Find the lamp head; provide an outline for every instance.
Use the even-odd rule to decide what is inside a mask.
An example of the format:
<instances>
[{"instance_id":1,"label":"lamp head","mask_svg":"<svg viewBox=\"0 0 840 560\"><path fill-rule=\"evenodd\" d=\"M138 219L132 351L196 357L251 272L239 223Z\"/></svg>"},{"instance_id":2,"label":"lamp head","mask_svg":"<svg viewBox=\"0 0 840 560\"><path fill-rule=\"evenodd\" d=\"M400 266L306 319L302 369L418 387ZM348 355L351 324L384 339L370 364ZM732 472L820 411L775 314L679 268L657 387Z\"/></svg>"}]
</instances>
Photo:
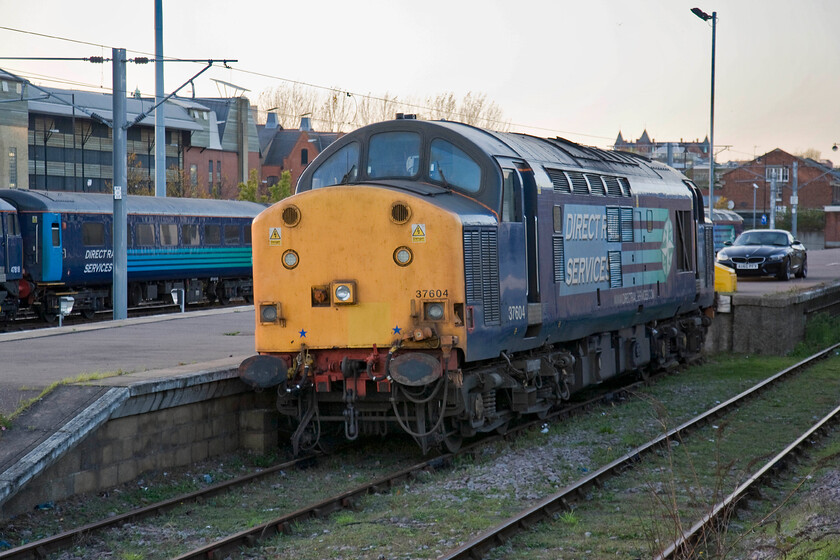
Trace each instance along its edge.
<instances>
[{"instance_id":1,"label":"lamp head","mask_svg":"<svg viewBox=\"0 0 840 560\"><path fill-rule=\"evenodd\" d=\"M838 145L836 142L832 147L832 151L838 151Z\"/></svg>"},{"instance_id":2,"label":"lamp head","mask_svg":"<svg viewBox=\"0 0 840 560\"><path fill-rule=\"evenodd\" d=\"M692 8L691 11L693 13L699 18L705 21L707 21L712 18L712 16L702 11L701 9L697 8Z\"/></svg>"},{"instance_id":3,"label":"lamp head","mask_svg":"<svg viewBox=\"0 0 840 560\"><path fill-rule=\"evenodd\" d=\"M760 187L755 183L753 183L752 186L754 189L758 189Z\"/></svg>"}]
</instances>

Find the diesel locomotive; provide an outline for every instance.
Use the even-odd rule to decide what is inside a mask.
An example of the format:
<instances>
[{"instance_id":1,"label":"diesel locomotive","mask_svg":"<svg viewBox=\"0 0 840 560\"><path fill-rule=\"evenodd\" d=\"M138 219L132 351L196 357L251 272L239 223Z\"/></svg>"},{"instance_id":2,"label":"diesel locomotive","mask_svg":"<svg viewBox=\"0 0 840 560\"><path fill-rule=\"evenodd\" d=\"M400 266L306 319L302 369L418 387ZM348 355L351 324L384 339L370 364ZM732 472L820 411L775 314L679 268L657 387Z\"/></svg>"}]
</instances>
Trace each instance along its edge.
<instances>
[{"instance_id":1,"label":"diesel locomotive","mask_svg":"<svg viewBox=\"0 0 840 560\"><path fill-rule=\"evenodd\" d=\"M713 312L713 237L698 188L675 169L637 155L588 147L562 139L496 132L454 122L404 118L370 125L343 136L315 159L299 179L295 194L260 213L253 222L253 244L256 354L240 365L240 377L255 388L276 388L278 410L291 421L294 452L313 447L328 429L352 439L363 433L386 434L395 430L409 433L425 452L434 447L457 448L464 437L505 428L520 415L543 415L580 389L624 373L642 373L699 357Z\"/></svg>"},{"instance_id":2,"label":"diesel locomotive","mask_svg":"<svg viewBox=\"0 0 840 560\"><path fill-rule=\"evenodd\" d=\"M113 251L113 199L112 195L19 189L0 190L0 231L3 243L0 259L0 317L11 318L22 308L30 308L47 321L53 321L59 312L59 298L64 295L75 297L74 310L87 317L112 307ZM152 301L167 301L173 288L184 289L186 303L208 299L225 301L233 297L252 298L251 261L251 221L265 206L256 203L236 201L128 196L126 200L127 214L127 256L128 304L133 306Z\"/></svg>"}]
</instances>

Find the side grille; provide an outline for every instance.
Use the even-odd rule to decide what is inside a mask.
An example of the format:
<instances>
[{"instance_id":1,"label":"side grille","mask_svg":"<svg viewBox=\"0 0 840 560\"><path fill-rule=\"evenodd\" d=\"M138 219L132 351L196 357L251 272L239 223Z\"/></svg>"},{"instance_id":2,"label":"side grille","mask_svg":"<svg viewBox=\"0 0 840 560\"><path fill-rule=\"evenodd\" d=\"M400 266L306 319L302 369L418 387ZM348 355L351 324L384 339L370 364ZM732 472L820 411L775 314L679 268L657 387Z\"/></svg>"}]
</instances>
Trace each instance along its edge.
<instances>
[{"instance_id":1,"label":"side grille","mask_svg":"<svg viewBox=\"0 0 840 560\"><path fill-rule=\"evenodd\" d=\"M576 172L569 172L568 174L573 186L573 190L574 194L590 194L589 187L587 182L582 173Z\"/></svg>"},{"instance_id":2,"label":"side grille","mask_svg":"<svg viewBox=\"0 0 840 560\"><path fill-rule=\"evenodd\" d=\"M705 227L705 250L706 272L706 277L707 285L711 287L714 283L714 244L713 227Z\"/></svg>"},{"instance_id":3,"label":"side grille","mask_svg":"<svg viewBox=\"0 0 840 560\"><path fill-rule=\"evenodd\" d=\"M621 240L621 221L620 208L616 207L606 207L607 231L607 242L617 242Z\"/></svg>"},{"instance_id":4,"label":"side grille","mask_svg":"<svg viewBox=\"0 0 840 560\"><path fill-rule=\"evenodd\" d=\"M621 220L621 242L634 242L633 213L633 208L620 208Z\"/></svg>"},{"instance_id":5,"label":"side grille","mask_svg":"<svg viewBox=\"0 0 840 560\"><path fill-rule=\"evenodd\" d=\"M500 325L500 299L497 232L495 228L484 228L472 227L464 229L464 248L466 291L467 304L482 304L484 309L484 319L485 325Z\"/></svg>"},{"instance_id":6,"label":"side grille","mask_svg":"<svg viewBox=\"0 0 840 560\"><path fill-rule=\"evenodd\" d=\"M621 288L623 285L621 262L621 251L609 251L608 256L610 287L613 288Z\"/></svg>"},{"instance_id":7,"label":"side grille","mask_svg":"<svg viewBox=\"0 0 840 560\"><path fill-rule=\"evenodd\" d=\"M606 195L605 187L600 176L592 174L586 174L585 176L589 184L591 194L596 195Z\"/></svg>"},{"instance_id":8,"label":"side grille","mask_svg":"<svg viewBox=\"0 0 840 560\"><path fill-rule=\"evenodd\" d=\"M553 237L554 277L554 283L565 283L565 269L564 265L565 261L564 254L564 237L556 236Z\"/></svg>"},{"instance_id":9,"label":"side grille","mask_svg":"<svg viewBox=\"0 0 840 560\"><path fill-rule=\"evenodd\" d=\"M546 171L553 184L554 192L569 194L571 193L571 188L565 174L560 170L546 168Z\"/></svg>"}]
</instances>

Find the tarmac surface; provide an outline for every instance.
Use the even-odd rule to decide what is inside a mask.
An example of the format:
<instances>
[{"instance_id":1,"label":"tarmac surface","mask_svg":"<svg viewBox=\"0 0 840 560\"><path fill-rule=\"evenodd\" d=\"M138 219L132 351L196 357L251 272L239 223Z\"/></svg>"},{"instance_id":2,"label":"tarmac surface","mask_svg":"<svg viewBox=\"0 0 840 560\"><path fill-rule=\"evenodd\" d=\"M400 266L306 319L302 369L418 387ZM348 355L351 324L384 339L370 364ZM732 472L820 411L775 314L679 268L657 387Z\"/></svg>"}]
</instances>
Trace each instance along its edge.
<instances>
[{"instance_id":1,"label":"tarmac surface","mask_svg":"<svg viewBox=\"0 0 840 560\"><path fill-rule=\"evenodd\" d=\"M93 377L113 376L95 381L98 386L125 386L150 377L162 377L176 375L171 369L186 371L195 367L207 368L207 363L228 360L236 366L247 357L254 354L254 312L252 306L230 308L111 321L12 333L0 334L0 414L9 415L25 401L37 396L45 388L56 382L74 379L80 376Z\"/></svg>"}]
</instances>

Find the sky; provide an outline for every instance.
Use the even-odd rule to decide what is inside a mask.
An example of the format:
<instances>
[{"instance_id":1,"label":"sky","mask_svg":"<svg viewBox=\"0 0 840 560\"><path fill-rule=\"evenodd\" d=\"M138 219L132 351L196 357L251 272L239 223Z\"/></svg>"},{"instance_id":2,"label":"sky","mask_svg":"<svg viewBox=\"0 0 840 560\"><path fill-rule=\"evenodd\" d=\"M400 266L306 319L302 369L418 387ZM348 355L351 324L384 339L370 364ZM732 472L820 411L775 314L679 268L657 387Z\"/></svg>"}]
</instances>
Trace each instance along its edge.
<instances>
[{"instance_id":1,"label":"sky","mask_svg":"<svg viewBox=\"0 0 840 560\"><path fill-rule=\"evenodd\" d=\"M702 140L710 131L712 25L689 12L694 7L717 13L714 140L717 161L748 160L777 148L796 154L812 149L840 163L840 153L831 149L840 139L840 3L836 0L444 0L341 0L295 1L163 0L164 56L188 59L236 59L229 69L213 67L194 81L197 96L229 95L211 77L241 86L254 104L262 91L294 81L364 95L422 99L445 92L483 94L500 107L511 131L568 139L588 145L611 147L620 131L625 140L636 140L644 130L656 141ZM119 2L111 0L38 0L26 3L15 0L0 0L0 57L110 57L112 48L126 48L129 56L153 55L155 42L154 0ZM2 59L0 67L48 87L111 90L111 64L95 65L87 62ZM154 96L154 67L127 65L127 90ZM181 86L204 66L193 62L166 63L165 91Z\"/></svg>"}]
</instances>

